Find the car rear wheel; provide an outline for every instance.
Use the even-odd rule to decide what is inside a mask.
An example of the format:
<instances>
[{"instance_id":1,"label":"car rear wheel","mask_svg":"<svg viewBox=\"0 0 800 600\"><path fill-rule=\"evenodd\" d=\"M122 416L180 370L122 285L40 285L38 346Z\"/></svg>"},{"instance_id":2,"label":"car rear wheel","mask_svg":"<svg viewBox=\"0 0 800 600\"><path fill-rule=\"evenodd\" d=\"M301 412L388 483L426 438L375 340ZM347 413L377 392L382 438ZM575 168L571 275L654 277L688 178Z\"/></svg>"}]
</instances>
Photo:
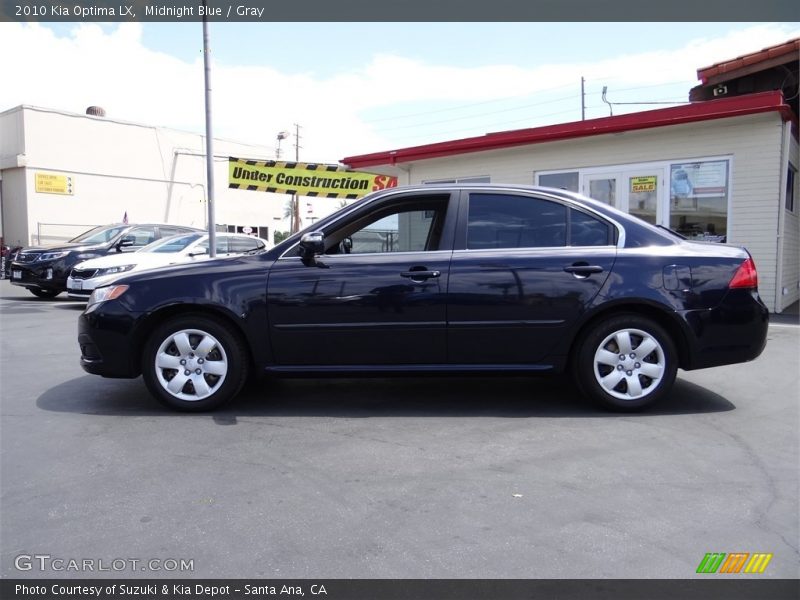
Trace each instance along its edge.
<instances>
[{"instance_id":1,"label":"car rear wheel","mask_svg":"<svg viewBox=\"0 0 800 600\"><path fill-rule=\"evenodd\" d=\"M146 384L151 393L162 403L178 410L198 412L216 408L233 398L240 390L247 376L248 366L247 353L239 337L215 319L200 315L194 316L189 315L172 319L158 327L149 338L145 346L142 372Z\"/></svg>"},{"instance_id":2,"label":"car rear wheel","mask_svg":"<svg viewBox=\"0 0 800 600\"><path fill-rule=\"evenodd\" d=\"M625 411L638 410L651 405L663 398L671 389L677 373L677 355L673 341L662 327L649 318L631 314L617 316L597 323L583 338L578 347L573 366L577 382L584 394L605 407Z\"/></svg>"},{"instance_id":3,"label":"car rear wheel","mask_svg":"<svg viewBox=\"0 0 800 600\"><path fill-rule=\"evenodd\" d=\"M29 291L35 296L39 298L50 299L54 298L60 294L60 292L55 290L38 289L34 288L29 288Z\"/></svg>"}]
</instances>

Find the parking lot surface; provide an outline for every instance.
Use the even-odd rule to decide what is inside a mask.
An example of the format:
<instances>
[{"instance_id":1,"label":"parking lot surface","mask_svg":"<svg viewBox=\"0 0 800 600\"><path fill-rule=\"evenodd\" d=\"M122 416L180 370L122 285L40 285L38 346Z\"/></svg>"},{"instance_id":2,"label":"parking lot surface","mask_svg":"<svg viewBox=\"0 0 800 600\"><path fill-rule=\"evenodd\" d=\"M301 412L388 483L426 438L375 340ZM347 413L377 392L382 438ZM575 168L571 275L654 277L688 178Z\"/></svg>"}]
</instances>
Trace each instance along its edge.
<instances>
[{"instance_id":1,"label":"parking lot surface","mask_svg":"<svg viewBox=\"0 0 800 600\"><path fill-rule=\"evenodd\" d=\"M689 578L707 552L772 552L768 568L759 577L798 577L799 328L786 319L771 326L766 352L753 363L680 373L672 396L653 410L632 416L601 412L580 398L567 380L527 378L415 378L276 381L250 387L236 402L213 414L187 415L166 411L148 395L142 380L108 380L85 374L79 366L75 323L84 305L62 297L46 302L0 281L0 451L0 571L3 577L524 578ZM96 561L94 573L53 568L52 559ZM19 556L49 555L45 571L36 560L28 571ZM192 571L159 569L168 560L191 561ZM101 560L107 566L122 558L126 568L97 572Z\"/></svg>"}]
</instances>

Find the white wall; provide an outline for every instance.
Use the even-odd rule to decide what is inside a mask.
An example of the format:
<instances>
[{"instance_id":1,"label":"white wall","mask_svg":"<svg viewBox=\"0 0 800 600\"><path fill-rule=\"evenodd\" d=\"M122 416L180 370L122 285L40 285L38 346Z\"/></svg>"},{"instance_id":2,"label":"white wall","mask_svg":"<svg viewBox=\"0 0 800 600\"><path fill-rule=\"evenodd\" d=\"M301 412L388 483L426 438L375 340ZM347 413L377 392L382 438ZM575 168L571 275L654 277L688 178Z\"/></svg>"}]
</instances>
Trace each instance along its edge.
<instances>
[{"instance_id":1,"label":"white wall","mask_svg":"<svg viewBox=\"0 0 800 600\"><path fill-rule=\"evenodd\" d=\"M800 173L796 173L794 184L794 208L792 212L785 210L785 202L782 209L784 213L783 242L783 266L781 288L786 288L787 294L781 294L779 306L782 310L800 299ZM790 136L789 145L789 160L796 169L800 169L800 153L797 140Z\"/></svg>"},{"instance_id":2,"label":"white wall","mask_svg":"<svg viewBox=\"0 0 800 600\"><path fill-rule=\"evenodd\" d=\"M24 192L8 192L4 186L4 204L20 202L13 197L27 196L27 213L26 226L4 220L4 231L31 243L38 230L58 236L71 228L56 224L73 224L72 229L85 229L84 225L120 222L127 211L129 222L161 222L206 227L205 141L202 135L95 117L23 106L25 160ZM217 139L215 145L216 223L268 226L272 235L278 217L282 217L286 196L227 189L228 155L265 159L272 158L273 148ZM35 192L35 173L42 171L71 175L74 182L74 196ZM6 139L6 122L0 123L0 138Z\"/></svg>"}]
</instances>

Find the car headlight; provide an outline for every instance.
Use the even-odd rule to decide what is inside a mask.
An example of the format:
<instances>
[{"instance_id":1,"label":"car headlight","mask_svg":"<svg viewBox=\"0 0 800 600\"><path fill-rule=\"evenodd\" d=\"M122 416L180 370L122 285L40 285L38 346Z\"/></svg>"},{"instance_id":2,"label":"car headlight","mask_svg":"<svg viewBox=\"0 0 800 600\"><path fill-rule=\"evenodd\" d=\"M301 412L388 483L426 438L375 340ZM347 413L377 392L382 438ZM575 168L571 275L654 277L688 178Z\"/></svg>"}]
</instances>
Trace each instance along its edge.
<instances>
[{"instance_id":1,"label":"car headlight","mask_svg":"<svg viewBox=\"0 0 800 600\"><path fill-rule=\"evenodd\" d=\"M135 265L132 264L128 265L124 265L105 268L98 269L96 276L102 276L116 274L125 272L133 269Z\"/></svg>"},{"instance_id":2,"label":"car headlight","mask_svg":"<svg viewBox=\"0 0 800 600\"><path fill-rule=\"evenodd\" d=\"M55 260L63 257L69 254L69 251L57 251L53 252L47 252L43 253L38 257L37 261L44 261Z\"/></svg>"},{"instance_id":3,"label":"car headlight","mask_svg":"<svg viewBox=\"0 0 800 600\"><path fill-rule=\"evenodd\" d=\"M86 311L88 312L98 305L104 302L118 298L126 292L130 286L127 285L111 285L98 288L95 289L91 294L87 303Z\"/></svg>"}]
</instances>

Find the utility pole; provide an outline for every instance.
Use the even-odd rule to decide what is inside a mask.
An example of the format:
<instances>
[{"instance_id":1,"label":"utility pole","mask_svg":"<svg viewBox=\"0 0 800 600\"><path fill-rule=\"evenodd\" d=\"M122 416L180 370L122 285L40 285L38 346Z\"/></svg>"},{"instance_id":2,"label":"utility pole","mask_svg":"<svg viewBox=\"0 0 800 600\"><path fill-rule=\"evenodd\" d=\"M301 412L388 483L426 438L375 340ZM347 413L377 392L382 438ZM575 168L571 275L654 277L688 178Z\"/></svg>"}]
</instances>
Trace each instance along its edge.
<instances>
[{"instance_id":1,"label":"utility pole","mask_svg":"<svg viewBox=\"0 0 800 600\"><path fill-rule=\"evenodd\" d=\"M581 76L581 120L585 120L585 80L583 76Z\"/></svg>"},{"instance_id":2,"label":"utility pole","mask_svg":"<svg viewBox=\"0 0 800 600\"><path fill-rule=\"evenodd\" d=\"M207 195L208 228L209 242L209 257L216 257L215 220L214 199L215 195L214 178L212 121L210 72L211 70L208 25L206 11L204 11L202 23L205 88L205 109L206 143ZM203 7L207 9L207 0L203 0Z\"/></svg>"},{"instance_id":3,"label":"utility pole","mask_svg":"<svg viewBox=\"0 0 800 600\"><path fill-rule=\"evenodd\" d=\"M293 209L292 228L292 233L299 231L300 218L299 201L299 196L295 193L292 198ZM294 135L295 139L295 161L299 163L300 135L299 131L301 125L294 123L295 131Z\"/></svg>"}]
</instances>

